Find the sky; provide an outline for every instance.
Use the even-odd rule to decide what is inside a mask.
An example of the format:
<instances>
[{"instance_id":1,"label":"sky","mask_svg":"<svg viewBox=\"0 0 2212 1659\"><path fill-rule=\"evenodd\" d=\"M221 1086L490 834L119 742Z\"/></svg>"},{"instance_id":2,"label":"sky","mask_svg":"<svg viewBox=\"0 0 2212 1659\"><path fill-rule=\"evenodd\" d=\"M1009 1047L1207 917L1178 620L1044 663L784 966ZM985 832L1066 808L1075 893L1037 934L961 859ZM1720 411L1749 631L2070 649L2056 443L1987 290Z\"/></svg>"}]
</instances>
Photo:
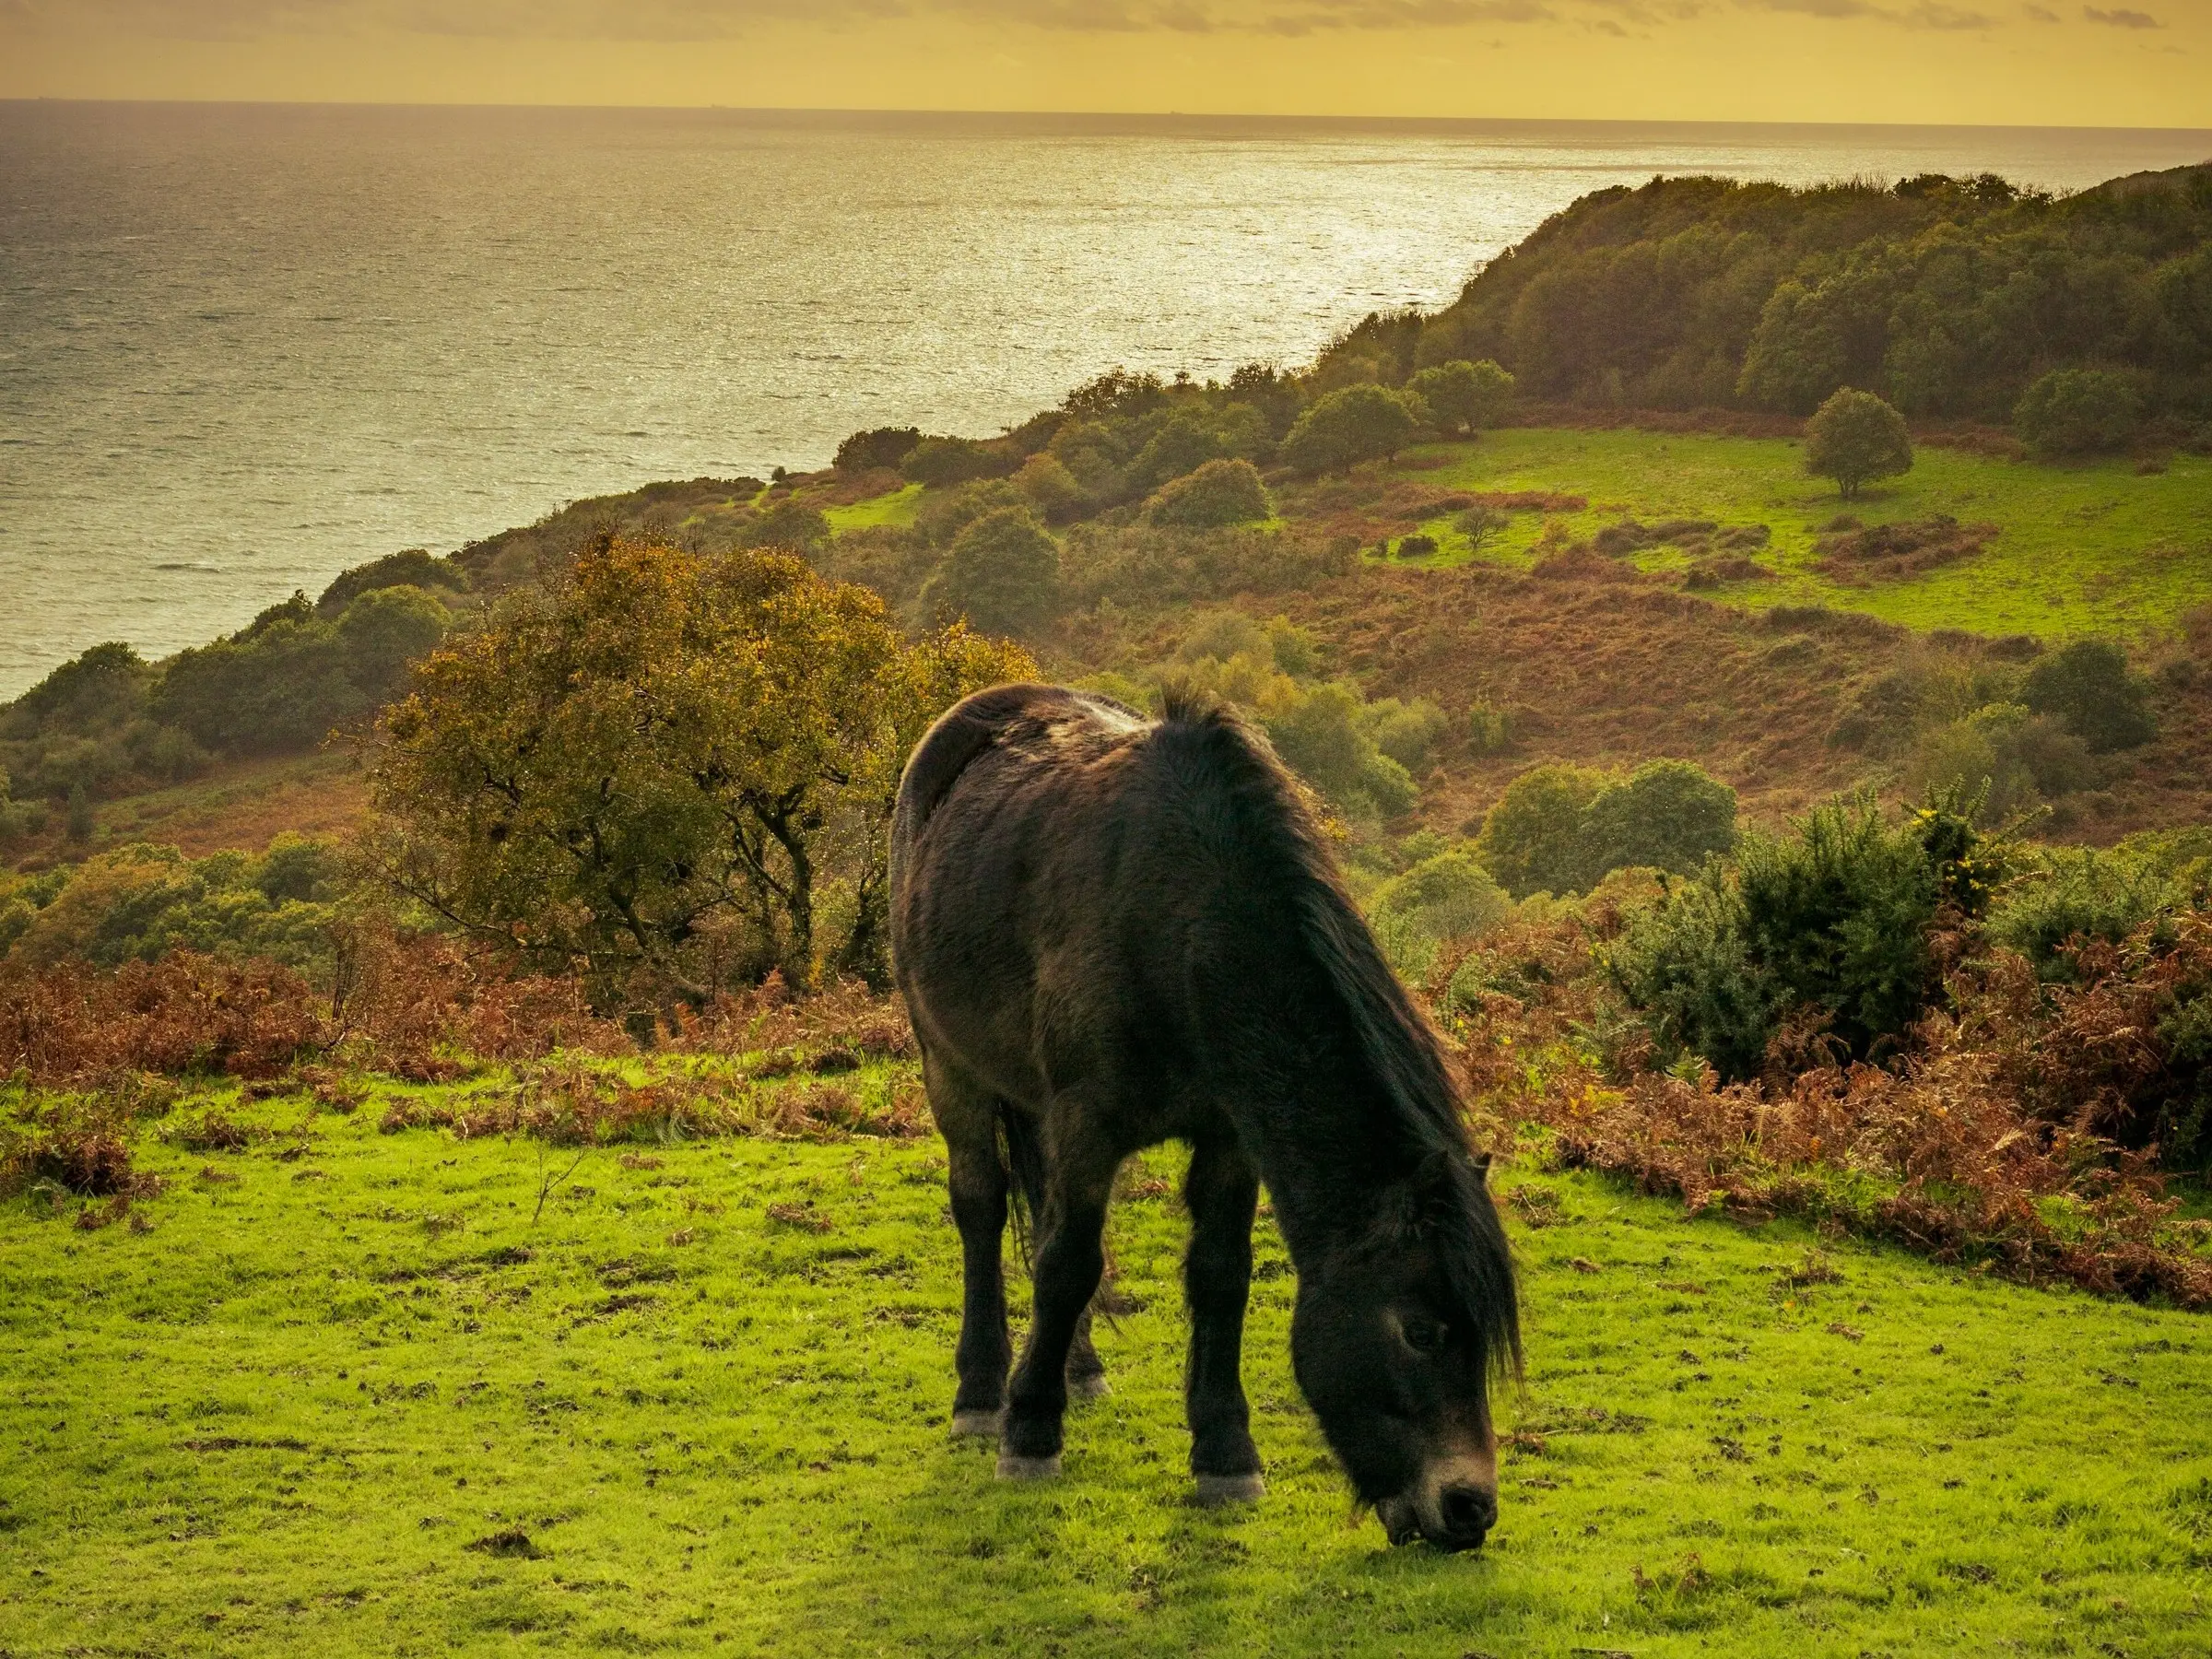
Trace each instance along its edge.
<instances>
[{"instance_id":1,"label":"sky","mask_svg":"<svg viewBox=\"0 0 2212 1659\"><path fill-rule=\"evenodd\" d=\"M177 99L1657 120L1850 122L2212 128L2212 0L2121 0L2108 6L2048 0L0 0L0 98Z\"/></svg>"}]
</instances>

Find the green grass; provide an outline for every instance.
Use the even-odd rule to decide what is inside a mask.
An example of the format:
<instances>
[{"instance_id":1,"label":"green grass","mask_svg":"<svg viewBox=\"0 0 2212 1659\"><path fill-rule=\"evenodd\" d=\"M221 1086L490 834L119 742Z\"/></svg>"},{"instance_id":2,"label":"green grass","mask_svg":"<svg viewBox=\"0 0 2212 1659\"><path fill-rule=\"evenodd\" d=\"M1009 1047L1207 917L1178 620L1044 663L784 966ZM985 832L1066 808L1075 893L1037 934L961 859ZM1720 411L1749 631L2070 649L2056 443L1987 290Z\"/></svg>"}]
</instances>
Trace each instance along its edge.
<instances>
[{"instance_id":1,"label":"green grass","mask_svg":"<svg viewBox=\"0 0 2212 1659\"><path fill-rule=\"evenodd\" d=\"M908 484L898 489L853 504L828 508L823 514L835 533L884 525L904 527L912 525L924 488L920 484Z\"/></svg>"},{"instance_id":2,"label":"green grass","mask_svg":"<svg viewBox=\"0 0 2212 1659\"><path fill-rule=\"evenodd\" d=\"M1779 570L1781 579L1735 583L1714 595L1742 605L1822 604L1914 626L2055 636L2164 627L2212 594L2212 458L2177 455L2163 474L2140 475L2123 458L2061 467L1922 446L1911 474L1870 489L1846 507L1831 484L1805 477L1795 441L1617 430L1500 429L1470 445L1436 446L1419 454L1450 459L1446 467L1406 475L1440 488L1492 490L1542 489L1587 497L1587 512L1558 515L1580 537L1628 513L1645 523L1680 517L1770 525L1775 539L1759 561ZM1981 557L1904 582L1861 588L1833 582L1808 569L1814 531L1845 511L1869 524L1948 513L1964 523L1994 522L2002 531ZM1514 513L1512 527L1481 557L1524 568L1544 522L1538 513ZM1443 544L1429 564L1465 563L1467 546L1444 519L1422 527ZM1637 559L1645 569L1680 568L1689 562L1677 551L1656 548Z\"/></svg>"},{"instance_id":3,"label":"green grass","mask_svg":"<svg viewBox=\"0 0 2212 1659\"><path fill-rule=\"evenodd\" d=\"M1504 1174L1558 1194L1559 1224L1515 1230L1526 1271L1530 1400L1508 1418L1533 1437L1505 1458L1500 1526L1479 1557L1387 1549L1373 1520L1356 1516L1289 1377L1284 1339L1293 1282L1271 1232L1263 1241L1247 1371L1272 1491L1256 1510L1215 1514L1187 1504L1176 1268L1182 1230L1171 1200L1136 1196L1116 1206L1112 1241L1123 1287L1143 1305L1100 1339L1116 1392L1072 1418L1065 1478L1047 1488L994 1483L987 1452L947 1441L958 1265L935 1145L710 1143L593 1152L533 1221L542 1171L535 1145L375 1130L376 1106L241 1154L189 1155L149 1140L143 1160L172 1184L139 1207L152 1230L76 1230L34 1194L0 1213L0 1649L11 1653L407 1653L623 1651L844 1654L1215 1653L1475 1654L2203 1653L2212 1642L2212 1437L2206 1432L2211 1327L2192 1317L1960 1277L1887 1250L1834 1245L1839 1283L1788 1284L1817 1241L1794 1229L1692 1221L1587 1179ZM529 1558L470 1547L511 1527L529 1535ZM824 1232L769 1218L769 1204L810 1205ZM308 1109L282 1100L250 1110L288 1127Z\"/></svg>"}]
</instances>

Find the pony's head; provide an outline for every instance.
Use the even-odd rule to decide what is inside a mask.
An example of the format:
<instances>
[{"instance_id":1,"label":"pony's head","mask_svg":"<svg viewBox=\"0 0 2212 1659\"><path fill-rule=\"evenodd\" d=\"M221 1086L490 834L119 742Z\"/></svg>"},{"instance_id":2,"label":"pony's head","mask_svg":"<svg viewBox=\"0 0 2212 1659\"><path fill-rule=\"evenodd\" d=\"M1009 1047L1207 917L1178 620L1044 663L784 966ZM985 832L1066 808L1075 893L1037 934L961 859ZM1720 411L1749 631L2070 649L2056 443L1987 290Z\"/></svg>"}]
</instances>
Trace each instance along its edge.
<instances>
[{"instance_id":1,"label":"pony's head","mask_svg":"<svg viewBox=\"0 0 2212 1659\"><path fill-rule=\"evenodd\" d=\"M1374 1507L1394 1545L1420 1537L1449 1551L1479 1547L1497 1518L1496 1440L1488 1409L1491 1380L1518 1366L1517 1316L1510 1254L1477 1161L1457 1152L1434 1154L1411 1178L1387 1191L1371 1226L1301 1273L1291 1335L1298 1381L1362 1501Z\"/></svg>"}]
</instances>

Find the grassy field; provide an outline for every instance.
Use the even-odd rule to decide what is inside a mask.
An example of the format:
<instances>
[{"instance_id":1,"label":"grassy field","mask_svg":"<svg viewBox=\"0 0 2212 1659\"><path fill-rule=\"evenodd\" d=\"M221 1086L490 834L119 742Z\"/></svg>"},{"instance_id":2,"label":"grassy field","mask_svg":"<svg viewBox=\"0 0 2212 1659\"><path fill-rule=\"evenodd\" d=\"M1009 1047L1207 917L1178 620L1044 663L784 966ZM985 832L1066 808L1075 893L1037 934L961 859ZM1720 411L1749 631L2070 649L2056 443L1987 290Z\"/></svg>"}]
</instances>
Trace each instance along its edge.
<instances>
[{"instance_id":1,"label":"grassy field","mask_svg":"<svg viewBox=\"0 0 2212 1659\"><path fill-rule=\"evenodd\" d=\"M1770 526L1774 541L1759 560L1779 571L1779 579L1734 583L1714 596L1745 604L1824 604L1922 628L2056 636L2164 627L2212 593L2212 458L2180 455L2162 473L2140 474L2127 458L2053 467L1922 445L1913 470L1844 505L1832 484L1805 477L1795 441L1610 430L1506 429L1486 434L1474 445L1439 446L1415 453L1409 477L1442 488L1548 491L1586 497L1586 512L1556 515L1579 537L1628 515L1648 524L1676 517ZM1907 581L1860 588L1836 582L1809 569L1815 531L1846 511L1869 524L1948 514L1966 524L1994 523L2000 532L1981 556ZM1512 527L1481 557L1524 567L1545 521L1538 513L1514 513ZM1468 547L1442 518L1425 528L1443 544L1430 563L1465 562ZM1648 570L1683 567L1687 557L1662 547L1635 557Z\"/></svg>"},{"instance_id":2,"label":"grassy field","mask_svg":"<svg viewBox=\"0 0 2212 1659\"><path fill-rule=\"evenodd\" d=\"M838 532L885 525L905 527L913 523L923 491L921 485L910 484L887 494L850 505L830 507L824 513L833 531Z\"/></svg>"},{"instance_id":3,"label":"grassy field","mask_svg":"<svg viewBox=\"0 0 2212 1659\"><path fill-rule=\"evenodd\" d=\"M83 1231L34 1193L0 1211L0 1653L25 1654L650 1651L774 1654L1244 1653L1437 1655L2061 1653L2200 1654L2212 1646L2212 1454L2202 1320L1959 1276L1891 1252L1679 1216L1589 1180L1506 1171L1528 1300L1529 1391L1508 1414L1500 1526L1478 1557L1387 1548L1372 1518L1357 1517L1290 1382L1284 1343L1293 1280L1273 1235L1264 1239L1247 1371L1272 1489L1256 1510L1209 1513L1186 1502L1171 1156L1133 1171L1111 1235L1122 1288L1139 1306L1100 1337L1115 1392L1072 1420L1066 1477L1046 1488L994 1483L987 1452L947 1440L958 1258L935 1144L712 1142L545 1155L532 1143L378 1131L378 1103L345 1118L281 1100L237 1110L279 1132L241 1153L191 1152L149 1134L140 1161L171 1181L129 1223Z\"/></svg>"}]
</instances>

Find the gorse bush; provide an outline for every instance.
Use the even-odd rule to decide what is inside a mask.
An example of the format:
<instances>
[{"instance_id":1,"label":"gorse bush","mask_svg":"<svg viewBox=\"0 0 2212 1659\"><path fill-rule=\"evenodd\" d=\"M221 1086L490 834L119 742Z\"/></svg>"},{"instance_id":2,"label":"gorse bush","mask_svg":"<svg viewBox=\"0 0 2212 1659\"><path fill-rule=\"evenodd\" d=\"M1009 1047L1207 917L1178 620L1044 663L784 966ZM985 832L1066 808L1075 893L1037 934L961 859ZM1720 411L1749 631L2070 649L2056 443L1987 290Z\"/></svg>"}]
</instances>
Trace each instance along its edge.
<instances>
[{"instance_id":1,"label":"gorse bush","mask_svg":"<svg viewBox=\"0 0 2212 1659\"><path fill-rule=\"evenodd\" d=\"M2077 967L2069 948L2088 942L2117 946L2156 922L2169 923L2190 904L2190 891L2149 858L2088 848L2053 848L2037 852L2029 866L1993 906L1985 928L1989 939L2027 958L2044 980L2077 978Z\"/></svg>"},{"instance_id":2,"label":"gorse bush","mask_svg":"<svg viewBox=\"0 0 2212 1659\"><path fill-rule=\"evenodd\" d=\"M1730 1080L1757 1077L1785 1021L1834 1042L1852 1058L1877 1057L1892 1048L1940 992L1940 971L1930 934L1946 905L1968 913L1987 900L1983 844L1952 806L1924 809L1896 824L1869 799L1818 807L1785 834L1747 833L1732 858L1670 889L1660 902L1636 914L1606 959L1613 980L1665 1052L1695 1053Z\"/></svg>"}]
</instances>

